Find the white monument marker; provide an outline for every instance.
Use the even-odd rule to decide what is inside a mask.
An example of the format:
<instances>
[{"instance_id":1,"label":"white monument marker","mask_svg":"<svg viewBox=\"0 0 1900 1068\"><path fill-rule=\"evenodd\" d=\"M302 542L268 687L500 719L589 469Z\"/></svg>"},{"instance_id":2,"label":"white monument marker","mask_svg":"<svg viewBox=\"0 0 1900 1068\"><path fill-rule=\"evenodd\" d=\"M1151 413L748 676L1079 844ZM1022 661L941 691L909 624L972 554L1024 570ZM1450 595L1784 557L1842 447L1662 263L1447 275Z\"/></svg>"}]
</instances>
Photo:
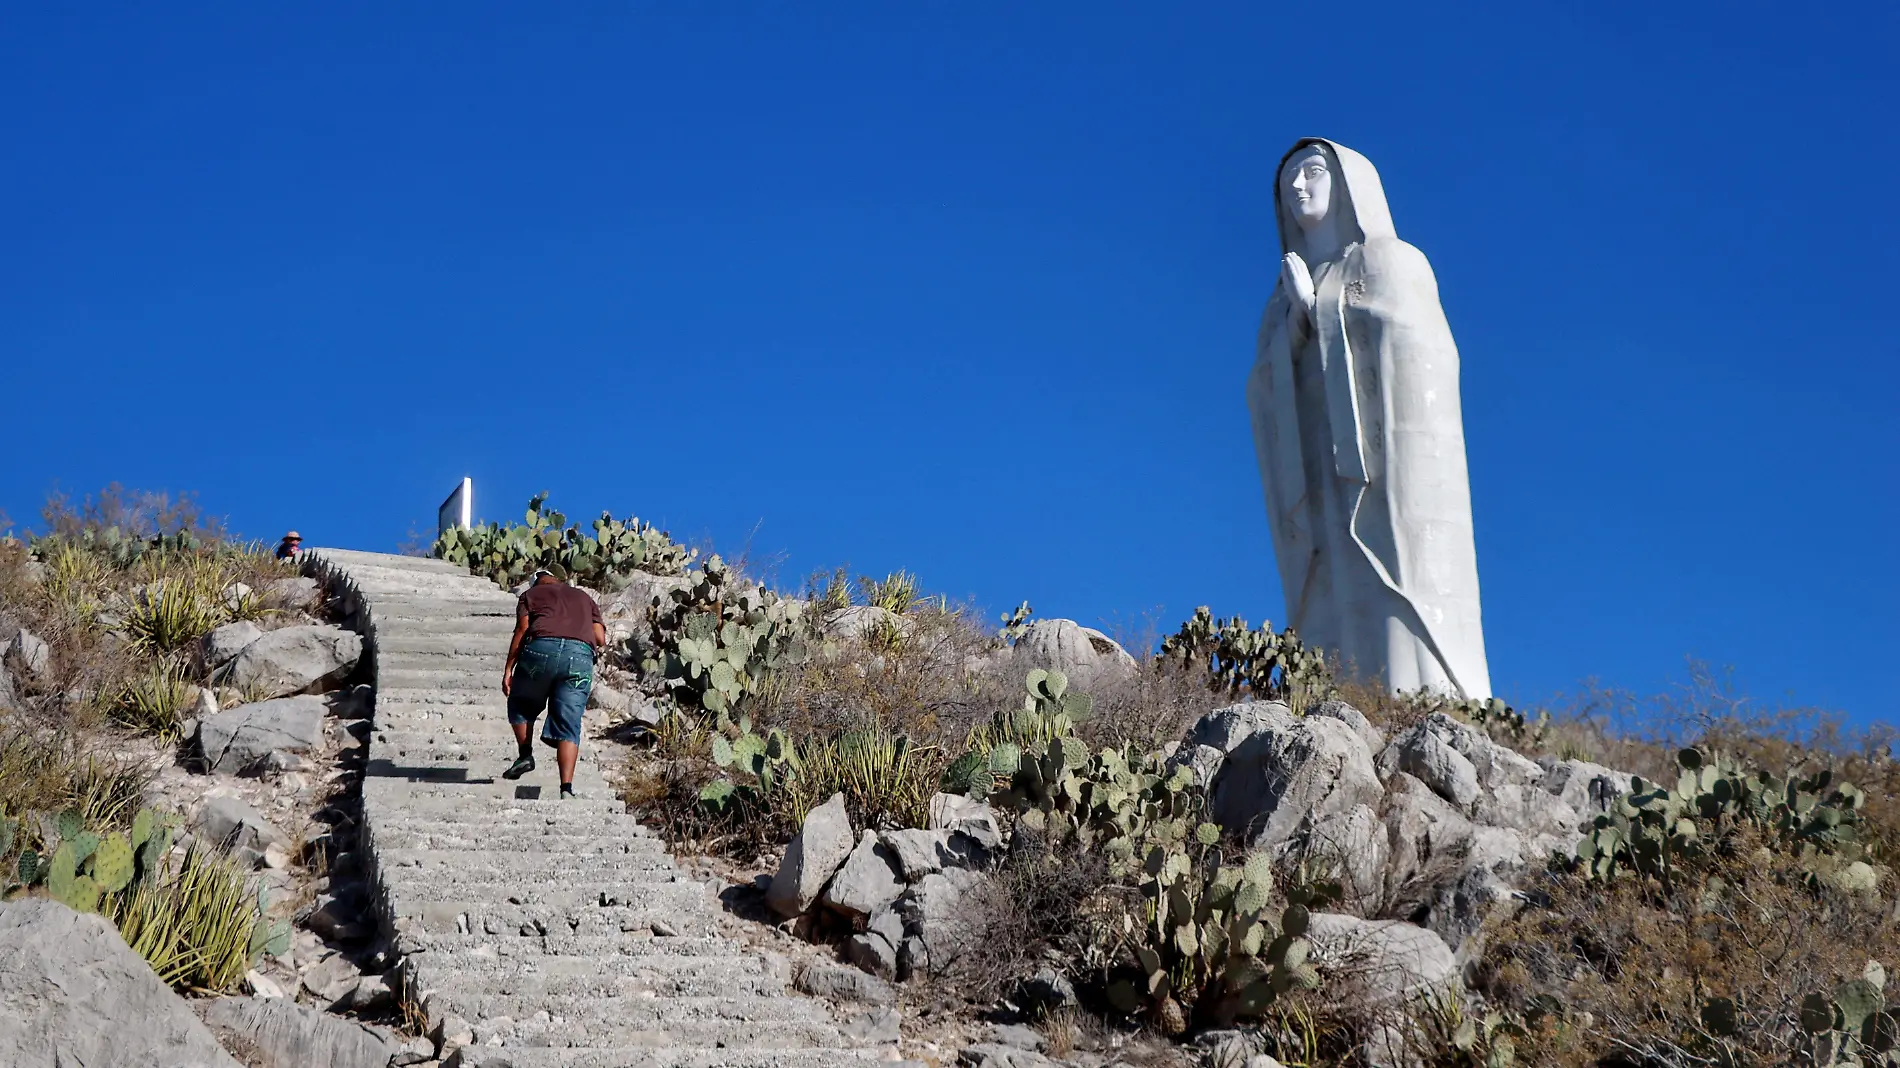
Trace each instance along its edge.
<instances>
[{"instance_id":1,"label":"white monument marker","mask_svg":"<svg viewBox=\"0 0 1900 1068\"><path fill-rule=\"evenodd\" d=\"M1481 700L1491 695L1483 638L1455 344L1439 301L1435 278L1423 253L1397 237L1377 171L1363 155L1329 141L1308 137L1284 156L1273 188L1283 262L1258 335L1257 357L1247 388L1272 537L1292 627L1361 676L1382 676L1392 692L1425 689Z\"/></svg>"},{"instance_id":2,"label":"white monument marker","mask_svg":"<svg viewBox=\"0 0 1900 1068\"><path fill-rule=\"evenodd\" d=\"M438 511L438 537L447 530L456 528L467 529L472 526L472 478L464 477L455 489L442 504Z\"/></svg>"}]
</instances>

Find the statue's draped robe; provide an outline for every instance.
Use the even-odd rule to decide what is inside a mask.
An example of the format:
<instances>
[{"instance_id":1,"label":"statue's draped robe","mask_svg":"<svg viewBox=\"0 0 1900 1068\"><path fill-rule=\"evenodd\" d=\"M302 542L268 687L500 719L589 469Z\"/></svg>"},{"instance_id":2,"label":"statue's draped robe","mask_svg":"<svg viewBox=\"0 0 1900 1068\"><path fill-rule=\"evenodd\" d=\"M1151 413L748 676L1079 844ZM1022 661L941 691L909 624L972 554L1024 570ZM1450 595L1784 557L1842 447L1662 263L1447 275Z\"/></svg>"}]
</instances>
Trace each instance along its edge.
<instances>
[{"instance_id":1,"label":"statue's draped robe","mask_svg":"<svg viewBox=\"0 0 1900 1068\"><path fill-rule=\"evenodd\" d=\"M1263 320L1248 393L1274 546L1289 613L1289 622L1307 641L1333 652L1359 676L1382 676L1393 692L1428 688L1472 699L1491 696L1482 632L1458 377L1458 355L1424 254L1395 236L1377 173L1362 155L1322 141L1336 158L1332 212L1351 212L1351 241L1337 258L1317 264L1305 255L1303 234L1275 193L1283 247L1306 258L1317 291L1313 330L1302 338L1287 329L1288 294L1276 287Z\"/></svg>"}]
</instances>

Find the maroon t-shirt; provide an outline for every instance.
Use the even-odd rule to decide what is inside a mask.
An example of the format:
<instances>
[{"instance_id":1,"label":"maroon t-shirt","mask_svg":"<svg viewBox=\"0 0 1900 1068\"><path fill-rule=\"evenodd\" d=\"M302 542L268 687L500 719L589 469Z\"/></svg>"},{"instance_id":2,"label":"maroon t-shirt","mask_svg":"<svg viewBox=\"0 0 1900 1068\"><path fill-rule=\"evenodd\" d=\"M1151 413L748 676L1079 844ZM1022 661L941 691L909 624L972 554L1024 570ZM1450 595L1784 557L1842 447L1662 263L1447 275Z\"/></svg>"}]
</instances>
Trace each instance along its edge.
<instances>
[{"instance_id":1,"label":"maroon t-shirt","mask_svg":"<svg viewBox=\"0 0 1900 1068\"><path fill-rule=\"evenodd\" d=\"M523 640L545 637L570 639L593 644L595 638L594 625L603 622L598 605L585 591L567 584L541 582L520 595L520 610L528 615L529 625Z\"/></svg>"}]
</instances>

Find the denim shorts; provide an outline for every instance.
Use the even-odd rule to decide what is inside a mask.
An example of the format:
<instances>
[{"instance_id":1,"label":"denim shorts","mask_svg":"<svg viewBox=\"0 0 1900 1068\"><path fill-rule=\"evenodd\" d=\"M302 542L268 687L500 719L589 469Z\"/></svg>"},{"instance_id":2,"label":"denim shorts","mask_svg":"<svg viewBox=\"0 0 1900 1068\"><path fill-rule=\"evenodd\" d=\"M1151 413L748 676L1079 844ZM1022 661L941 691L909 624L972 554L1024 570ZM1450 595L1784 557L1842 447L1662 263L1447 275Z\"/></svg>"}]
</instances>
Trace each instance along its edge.
<instances>
[{"instance_id":1,"label":"denim shorts","mask_svg":"<svg viewBox=\"0 0 1900 1068\"><path fill-rule=\"evenodd\" d=\"M571 639L541 637L525 641L519 652L507 704L509 722L532 725L545 709L549 714L542 733L543 740L550 743L581 741L582 718L591 688L594 662L592 645Z\"/></svg>"}]
</instances>

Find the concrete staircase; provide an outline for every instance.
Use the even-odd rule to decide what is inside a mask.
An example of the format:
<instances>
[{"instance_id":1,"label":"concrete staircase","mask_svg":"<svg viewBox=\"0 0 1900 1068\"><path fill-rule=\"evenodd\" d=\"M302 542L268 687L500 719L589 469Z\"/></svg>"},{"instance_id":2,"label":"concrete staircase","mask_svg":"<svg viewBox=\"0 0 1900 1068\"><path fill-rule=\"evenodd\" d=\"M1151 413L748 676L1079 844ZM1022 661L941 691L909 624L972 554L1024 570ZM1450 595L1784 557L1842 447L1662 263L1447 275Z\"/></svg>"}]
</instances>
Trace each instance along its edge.
<instances>
[{"instance_id":1,"label":"concrete staircase","mask_svg":"<svg viewBox=\"0 0 1900 1068\"><path fill-rule=\"evenodd\" d=\"M505 1064L514 1068L805 1068L878 1059L872 1050L853 1049L824 1004L788 993L784 963L717 936L714 888L679 871L658 839L624 811L585 744L571 800L561 801L552 750L536 742L538 769L516 783L498 777L516 755L499 682L517 601L490 582L439 560L325 549L309 551L313 568L352 594L376 673L376 704L363 792L364 833L384 930L402 957L406 985L432 1032L451 1016L472 1024L477 1043L446 1060L444 1068Z\"/></svg>"}]
</instances>

